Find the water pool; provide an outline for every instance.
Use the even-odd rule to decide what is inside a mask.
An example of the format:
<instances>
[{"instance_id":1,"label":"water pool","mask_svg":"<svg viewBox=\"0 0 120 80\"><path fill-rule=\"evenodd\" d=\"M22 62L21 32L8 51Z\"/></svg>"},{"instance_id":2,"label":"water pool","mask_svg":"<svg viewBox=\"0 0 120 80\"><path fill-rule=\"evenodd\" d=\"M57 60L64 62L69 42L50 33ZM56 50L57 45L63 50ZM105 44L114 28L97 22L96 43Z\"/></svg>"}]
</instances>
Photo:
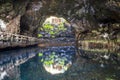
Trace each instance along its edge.
<instances>
[{"instance_id":1,"label":"water pool","mask_svg":"<svg viewBox=\"0 0 120 80\"><path fill-rule=\"evenodd\" d=\"M120 80L120 66L118 65L108 64L104 65L104 67L99 63L95 61L76 56L76 50L74 46L68 46L64 47L53 47L42 49L38 47L34 47L22 49L13 50L11 51L1 52L0 55L0 80Z\"/></svg>"}]
</instances>

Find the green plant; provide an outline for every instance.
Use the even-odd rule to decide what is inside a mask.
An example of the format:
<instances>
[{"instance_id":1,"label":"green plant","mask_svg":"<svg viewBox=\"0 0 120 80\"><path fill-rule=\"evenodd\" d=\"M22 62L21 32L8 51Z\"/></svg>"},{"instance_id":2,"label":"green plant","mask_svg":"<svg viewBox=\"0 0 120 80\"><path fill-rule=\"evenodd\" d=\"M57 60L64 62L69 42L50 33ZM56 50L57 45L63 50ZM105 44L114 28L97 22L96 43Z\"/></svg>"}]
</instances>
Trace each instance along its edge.
<instances>
[{"instance_id":1,"label":"green plant","mask_svg":"<svg viewBox=\"0 0 120 80\"><path fill-rule=\"evenodd\" d=\"M61 24L56 25L48 23L44 23L43 25L44 26L40 28L40 32L41 31L49 35L51 35L49 36L53 38L57 35L58 35L63 32L67 30L68 29L64 27L64 22L59 23ZM40 37L44 37L43 36L42 34L38 34L39 39Z\"/></svg>"},{"instance_id":2,"label":"green plant","mask_svg":"<svg viewBox=\"0 0 120 80\"><path fill-rule=\"evenodd\" d=\"M38 38L43 37L43 35L42 34L38 34Z\"/></svg>"}]
</instances>

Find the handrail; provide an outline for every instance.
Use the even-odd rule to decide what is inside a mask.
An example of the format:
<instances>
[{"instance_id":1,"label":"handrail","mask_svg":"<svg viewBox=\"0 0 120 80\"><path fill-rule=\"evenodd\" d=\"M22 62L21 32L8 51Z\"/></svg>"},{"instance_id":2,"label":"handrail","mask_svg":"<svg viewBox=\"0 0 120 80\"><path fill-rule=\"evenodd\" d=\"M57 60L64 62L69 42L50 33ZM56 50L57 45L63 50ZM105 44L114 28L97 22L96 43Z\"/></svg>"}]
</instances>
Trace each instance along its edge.
<instances>
[{"instance_id":1,"label":"handrail","mask_svg":"<svg viewBox=\"0 0 120 80\"><path fill-rule=\"evenodd\" d=\"M7 33L7 32L0 32L0 45L2 43L2 45L1 46L3 46L3 49L4 47L8 47L8 46L27 46L27 45L34 45L34 44L38 44L39 43L39 39L34 37L24 36L24 35L19 35L19 34L12 34L12 33ZM9 45L7 45L8 43ZM7 43L7 44L6 44ZM5 44L6 44L6 45ZM1 48L1 47L0 48Z\"/></svg>"}]
</instances>

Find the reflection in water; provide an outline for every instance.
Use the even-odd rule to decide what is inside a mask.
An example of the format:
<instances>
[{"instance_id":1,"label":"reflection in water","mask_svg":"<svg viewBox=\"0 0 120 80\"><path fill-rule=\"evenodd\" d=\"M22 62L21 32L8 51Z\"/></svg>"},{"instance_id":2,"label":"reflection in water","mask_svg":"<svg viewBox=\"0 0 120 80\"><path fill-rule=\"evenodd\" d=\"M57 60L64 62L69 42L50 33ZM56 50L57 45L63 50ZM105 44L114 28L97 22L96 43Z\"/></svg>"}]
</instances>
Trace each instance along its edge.
<instances>
[{"instance_id":1,"label":"reflection in water","mask_svg":"<svg viewBox=\"0 0 120 80\"><path fill-rule=\"evenodd\" d=\"M100 63L101 63L101 67L105 67L106 64L120 65L120 49L116 48L112 48L100 47L102 44L101 44L97 46L98 45L93 46L89 44L87 44L87 46L82 47L84 46L80 47L79 48L77 51L81 56L87 59L91 59Z\"/></svg>"},{"instance_id":2,"label":"reflection in water","mask_svg":"<svg viewBox=\"0 0 120 80\"><path fill-rule=\"evenodd\" d=\"M41 56L41 62L43 62L43 65L46 71L50 72L51 74L55 74L64 73L66 70L67 72L67 70L72 64L72 58L74 57L73 54L75 54L74 50L72 50L68 52L68 50L64 50L67 48L56 48L52 49L49 49L52 51L46 51L43 53L39 53L39 56ZM69 47L68 49L70 50Z\"/></svg>"},{"instance_id":3,"label":"reflection in water","mask_svg":"<svg viewBox=\"0 0 120 80\"><path fill-rule=\"evenodd\" d=\"M101 54L102 55L101 53L96 51L97 52L91 51L81 50L81 53L84 54L89 54L88 56L91 56L88 58L94 59L92 60L87 59L87 56L84 58L79 57L75 57L75 48L73 47L53 47L44 49L36 48L30 48L11 51L0 53L0 80L119 80L120 78L120 65L116 64L104 64L104 67L101 67L101 63L99 63L99 61L104 58L99 59L99 57L95 57ZM61 72L57 72L57 74L56 75L52 75L52 73L46 71L45 67L48 67L48 69L51 64L53 69L58 71L60 70ZM89 55L91 54L95 54L93 56ZM110 60L109 59L104 62L108 63L106 61ZM62 74L58 74L58 73L62 73ZM63 74L62 71L64 72ZM96 60L97 59L99 60Z\"/></svg>"},{"instance_id":4,"label":"reflection in water","mask_svg":"<svg viewBox=\"0 0 120 80\"><path fill-rule=\"evenodd\" d=\"M27 61L29 59L35 56L39 50L39 48L35 47L37 48L31 48L33 47L29 48L14 50L8 51L0 52L0 80L2 80L6 77L12 77L16 78L20 77L20 73L19 66L20 65Z\"/></svg>"},{"instance_id":5,"label":"reflection in water","mask_svg":"<svg viewBox=\"0 0 120 80\"><path fill-rule=\"evenodd\" d=\"M0 80L4 79L5 75L6 77L7 75L6 71L2 71L4 72L1 72L0 76Z\"/></svg>"}]
</instances>

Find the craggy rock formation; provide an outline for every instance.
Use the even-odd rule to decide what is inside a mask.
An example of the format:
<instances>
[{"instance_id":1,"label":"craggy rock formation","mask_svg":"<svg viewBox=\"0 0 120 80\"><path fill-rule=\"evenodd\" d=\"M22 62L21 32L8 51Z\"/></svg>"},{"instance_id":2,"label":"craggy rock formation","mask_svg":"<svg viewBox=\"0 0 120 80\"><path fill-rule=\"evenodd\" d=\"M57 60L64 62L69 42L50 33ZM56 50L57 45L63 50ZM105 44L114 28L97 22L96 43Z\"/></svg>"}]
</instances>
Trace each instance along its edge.
<instances>
[{"instance_id":1,"label":"craggy rock formation","mask_svg":"<svg viewBox=\"0 0 120 80\"><path fill-rule=\"evenodd\" d=\"M0 18L3 23L4 23L4 27L6 29L0 31L3 31L16 34L20 33L20 23L21 15L23 15L25 11L24 9L25 9L27 2L27 0L25 1L21 0L21 2L14 0L0 0ZM0 23L1 27L3 27L2 25L1 25Z\"/></svg>"},{"instance_id":2,"label":"craggy rock formation","mask_svg":"<svg viewBox=\"0 0 120 80\"><path fill-rule=\"evenodd\" d=\"M32 36L35 36L37 33L38 27L41 27L42 24L47 17L52 15L53 16L59 16L64 18L69 21L74 28L77 35L78 37L78 34L84 34L91 33L97 35L103 35L103 37L106 33L108 36L106 36L111 38L109 39L113 39L110 37L116 35L119 33L120 27L120 1L118 0L3 0L1 1L0 2L0 19L2 19L6 22L8 22L11 20L12 20L19 15L21 16L20 29L21 34Z\"/></svg>"},{"instance_id":3,"label":"craggy rock formation","mask_svg":"<svg viewBox=\"0 0 120 80\"><path fill-rule=\"evenodd\" d=\"M6 24L6 30L8 33L12 33L16 34L20 33L20 26L19 28L20 24L20 17L22 16L19 15L13 19L9 21L10 22Z\"/></svg>"},{"instance_id":4,"label":"craggy rock formation","mask_svg":"<svg viewBox=\"0 0 120 80\"><path fill-rule=\"evenodd\" d=\"M42 17L39 11L42 6L42 2L38 1L37 2L35 1L31 1L31 3L30 1L26 7L26 12L25 13L21 18L21 33L25 35L34 36L38 33L37 32L38 27L42 26L40 25L41 17Z\"/></svg>"}]
</instances>

